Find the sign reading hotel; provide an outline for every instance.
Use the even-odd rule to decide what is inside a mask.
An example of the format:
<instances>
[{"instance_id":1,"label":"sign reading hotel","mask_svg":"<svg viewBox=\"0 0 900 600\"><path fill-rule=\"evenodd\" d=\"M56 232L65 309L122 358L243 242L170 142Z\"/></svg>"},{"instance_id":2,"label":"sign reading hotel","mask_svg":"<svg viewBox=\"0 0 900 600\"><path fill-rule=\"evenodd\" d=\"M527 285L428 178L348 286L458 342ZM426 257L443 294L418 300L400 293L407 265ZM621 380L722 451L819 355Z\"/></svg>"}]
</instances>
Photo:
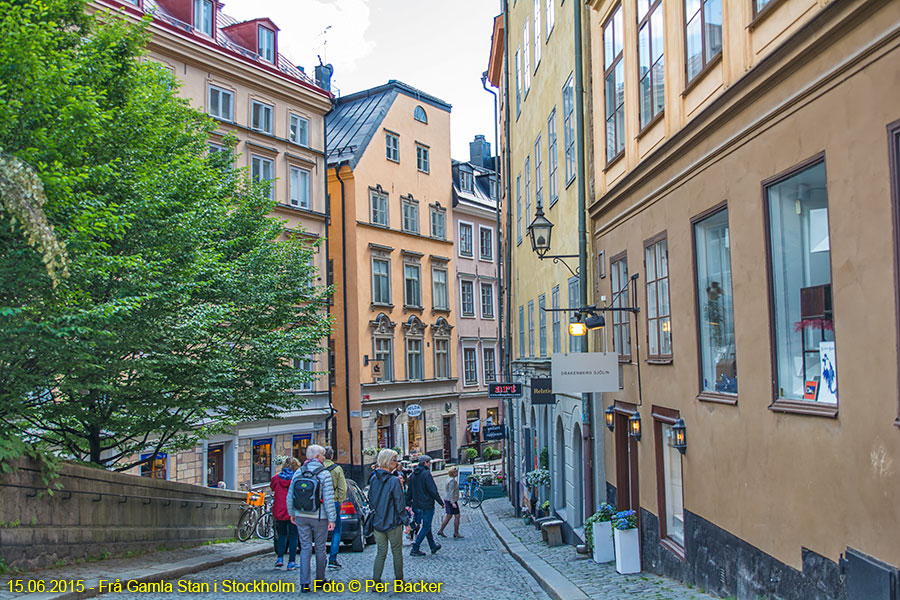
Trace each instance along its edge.
<instances>
[{"instance_id":1,"label":"sign reading hotel","mask_svg":"<svg viewBox=\"0 0 900 600\"><path fill-rule=\"evenodd\" d=\"M569 354L556 353L552 354L552 392L556 394L560 393L577 395L582 393L603 392L615 392L619 390L618 366L618 355L614 353L573 353Z\"/></svg>"}]
</instances>

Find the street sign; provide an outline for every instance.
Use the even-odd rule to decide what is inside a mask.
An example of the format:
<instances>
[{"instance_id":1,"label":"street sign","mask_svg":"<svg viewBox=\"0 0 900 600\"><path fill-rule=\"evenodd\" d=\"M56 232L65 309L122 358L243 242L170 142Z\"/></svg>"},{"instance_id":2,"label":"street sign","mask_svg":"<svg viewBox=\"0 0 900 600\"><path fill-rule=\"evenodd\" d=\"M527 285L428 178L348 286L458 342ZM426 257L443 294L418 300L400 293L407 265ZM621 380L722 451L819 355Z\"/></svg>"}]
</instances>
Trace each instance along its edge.
<instances>
[{"instance_id":1,"label":"street sign","mask_svg":"<svg viewBox=\"0 0 900 600\"><path fill-rule=\"evenodd\" d=\"M485 425L483 433L483 439L486 441L492 441L501 440L506 438L505 425Z\"/></svg>"},{"instance_id":2,"label":"street sign","mask_svg":"<svg viewBox=\"0 0 900 600\"><path fill-rule=\"evenodd\" d=\"M608 353L574 353L568 354L554 353L551 358L552 388L553 393L576 394L598 392L615 392L619 390L618 367L618 356L615 352Z\"/></svg>"},{"instance_id":3,"label":"street sign","mask_svg":"<svg viewBox=\"0 0 900 600\"><path fill-rule=\"evenodd\" d=\"M416 418L421 415L422 409L419 404L412 404L407 406L406 411L409 418Z\"/></svg>"},{"instance_id":4,"label":"street sign","mask_svg":"<svg viewBox=\"0 0 900 600\"><path fill-rule=\"evenodd\" d=\"M555 396L552 392L552 378L531 378L531 394L532 404L540 405L541 404L556 404Z\"/></svg>"},{"instance_id":5,"label":"street sign","mask_svg":"<svg viewBox=\"0 0 900 600\"><path fill-rule=\"evenodd\" d=\"M489 385L489 398L520 398L522 395L522 384L518 382L514 382L510 383L494 383Z\"/></svg>"}]
</instances>

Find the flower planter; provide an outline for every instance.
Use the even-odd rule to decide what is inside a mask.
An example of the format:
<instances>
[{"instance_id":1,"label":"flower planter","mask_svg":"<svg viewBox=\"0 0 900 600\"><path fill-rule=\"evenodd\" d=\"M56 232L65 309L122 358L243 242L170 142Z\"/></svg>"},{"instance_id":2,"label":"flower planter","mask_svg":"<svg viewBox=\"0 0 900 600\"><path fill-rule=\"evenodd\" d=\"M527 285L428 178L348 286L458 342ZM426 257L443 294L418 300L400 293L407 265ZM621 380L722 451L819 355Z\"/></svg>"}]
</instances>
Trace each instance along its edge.
<instances>
[{"instance_id":1,"label":"flower planter","mask_svg":"<svg viewBox=\"0 0 900 600\"><path fill-rule=\"evenodd\" d=\"M628 574L639 573L641 570L639 535L637 528L622 530L614 528L615 551L616 569L619 574Z\"/></svg>"},{"instance_id":2,"label":"flower planter","mask_svg":"<svg viewBox=\"0 0 900 600\"><path fill-rule=\"evenodd\" d=\"M613 538L611 522L607 521L603 522L595 522L592 524L593 550L593 560L598 563L607 563L616 559Z\"/></svg>"}]
</instances>

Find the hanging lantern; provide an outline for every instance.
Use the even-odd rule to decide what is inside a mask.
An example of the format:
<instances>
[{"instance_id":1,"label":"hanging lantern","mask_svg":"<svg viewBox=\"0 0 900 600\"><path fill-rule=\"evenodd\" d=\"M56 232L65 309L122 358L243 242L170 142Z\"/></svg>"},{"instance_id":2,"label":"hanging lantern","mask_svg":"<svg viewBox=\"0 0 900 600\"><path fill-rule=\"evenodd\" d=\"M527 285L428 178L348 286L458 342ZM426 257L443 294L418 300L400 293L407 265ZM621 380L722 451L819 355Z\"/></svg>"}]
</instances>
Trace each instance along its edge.
<instances>
[{"instance_id":1,"label":"hanging lantern","mask_svg":"<svg viewBox=\"0 0 900 600\"><path fill-rule=\"evenodd\" d=\"M640 417L639 412L635 411L629 419L629 435L637 441L640 441L641 437L641 421Z\"/></svg>"},{"instance_id":2,"label":"hanging lantern","mask_svg":"<svg viewBox=\"0 0 900 600\"><path fill-rule=\"evenodd\" d=\"M671 427L674 439L673 440L673 447L677 449L682 455L685 454L686 448L686 427L683 419L679 418L673 426Z\"/></svg>"},{"instance_id":3,"label":"hanging lantern","mask_svg":"<svg viewBox=\"0 0 900 600\"><path fill-rule=\"evenodd\" d=\"M605 411L605 420L607 428L611 431L614 431L615 421L615 413L614 409L611 404Z\"/></svg>"}]
</instances>

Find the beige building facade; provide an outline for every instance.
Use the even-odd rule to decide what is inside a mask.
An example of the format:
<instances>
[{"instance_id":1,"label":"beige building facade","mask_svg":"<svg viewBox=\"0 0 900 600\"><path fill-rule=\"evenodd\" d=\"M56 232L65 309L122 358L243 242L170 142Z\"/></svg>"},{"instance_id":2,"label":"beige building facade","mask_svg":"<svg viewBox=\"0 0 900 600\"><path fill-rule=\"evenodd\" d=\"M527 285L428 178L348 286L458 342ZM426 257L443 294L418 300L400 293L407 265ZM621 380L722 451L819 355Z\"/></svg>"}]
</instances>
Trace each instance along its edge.
<instances>
[{"instance_id":1,"label":"beige building facade","mask_svg":"<svg viewBox=\"0 0 900 600\"><path fill-rule=\"evenodd\" d=\"M217 129L210 141L210 152L224 151L224 136L233 135L238 141L234 149L236 166L247 168L252 178L269 182L275 205L272 216L285 221L285 236L303 236L316 248L314 259L321 286L326 284L326 212L324 115L331 109L332 94L277 51L279 28L268 17L239 23L225 14L225 4L208 0L96 0L92 9L118 11L137 20L150 13L148 58L169 68L181 84L179 91L197 109L215 118ZM297 394L297 409L270 421L239 424L230 434L212 437L190 451L163 456L139 469L141 474L194 484L214 486L222 480L229 489L266 485L275 472L277 458L300 453L312 442L325 443L330 410L328 377L323 376ZM294 359L297 368L327 371L327 340L321 340L322 354Z\"/></svg>"},{"instance_id":2,"label":"beige building facade","mask_svg":"<svg viewBox=\"0 0 900 600\"><path fill-rule=\"evenodd\" d=\"M900 456L898 409L898 158L900 2L786 0L697 2L593 1L592 75L597 93L592 101L595 192L589 207L590 239L596 271L591 280L594 303L612 305L613 292L638 275L619 305L640 307L640 313L606 323L605 343L621 355L622 390L603 394L603 408L612 412L612 432L605 440L608 499L640 513L643 569L676 577L722 595L740 598L895 598L900 555L897 463ZM687 444L683 455L675 446L676 424L685 426ZM629 418L639 414L642 437L628 436Z\"/></svg>"}]
</instances>

